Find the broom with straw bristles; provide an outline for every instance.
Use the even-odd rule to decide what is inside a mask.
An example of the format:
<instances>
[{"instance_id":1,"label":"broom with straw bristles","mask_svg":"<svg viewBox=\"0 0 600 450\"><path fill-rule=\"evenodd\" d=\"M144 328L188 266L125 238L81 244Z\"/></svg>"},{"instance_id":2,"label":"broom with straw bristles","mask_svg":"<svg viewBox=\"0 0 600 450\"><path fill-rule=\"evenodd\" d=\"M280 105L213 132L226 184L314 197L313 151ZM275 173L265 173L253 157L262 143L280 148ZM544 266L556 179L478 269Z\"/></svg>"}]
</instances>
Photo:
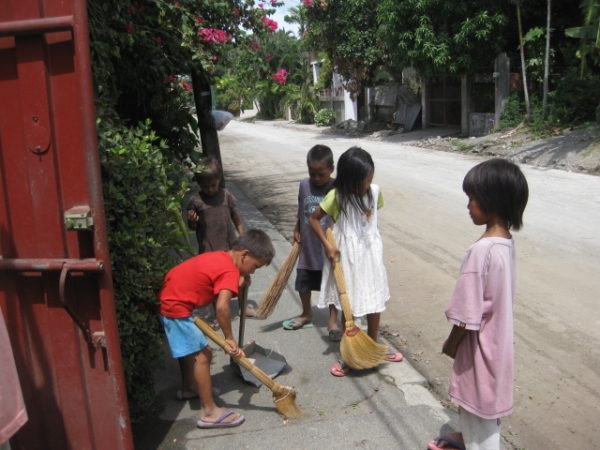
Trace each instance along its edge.
<instances>
[{"instance_id":1,"label":"broom with straw bristles","mask_svg":"<svg viewBox=\"0 0 600 450\"><path fill-rule=\"evenodd\" d=\"M354 369L366 369L374 367L385 361L387 354L387 346L375 342L370 336L355 325L349 298L346 292L346 287L343 270L341 263L338 256L333 267L335 279L345 320L343 337L340 343L340 347L341 359L350 367ZM326 231L326 236L329 243L337 247L332 230L329 227Z\"/></svg>"},{"instance_id":2,"label":"broom with straw bristles","mask_svg":"<svg viewBox=\"0 0 600 450\"><path fill-rule=\"evenodd\" d=\"M276 276L272 281L267 291L263 296L259 305L256 311L256 318L265 319L272 313L283 291L287 284L288 280L298 258L300 248L300 244L295 241L290 251L290 252L281 266Z\"/></svg>"},{"instance_id":3,"label":"broom with straw bristles","mask_svg":"<svg viewBox=\"0 0 600 450\"><path fill-rule=\"evenodd\" d=\"M292 387L284 386L277 383L263 371L257 367L247 358L243 356L231 356L237 363L245 368L268 388L273 392L273 401L278 412L284 416L290 418L299 418L303 416L303 411L295 404L296 390ZM224 338L205 322L196 316L193 321L202 331L207 336L226 351L229 352L230 347L226 342Z\"/></svg>"}]
</instances>

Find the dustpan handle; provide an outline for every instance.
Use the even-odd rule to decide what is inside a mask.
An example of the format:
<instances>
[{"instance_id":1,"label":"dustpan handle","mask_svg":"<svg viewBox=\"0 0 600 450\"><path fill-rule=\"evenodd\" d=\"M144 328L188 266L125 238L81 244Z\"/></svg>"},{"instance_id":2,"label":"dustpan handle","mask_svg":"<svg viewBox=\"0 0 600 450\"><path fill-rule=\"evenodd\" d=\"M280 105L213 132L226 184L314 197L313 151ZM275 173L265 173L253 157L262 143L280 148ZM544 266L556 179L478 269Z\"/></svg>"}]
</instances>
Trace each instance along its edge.
<instances>
[{"instance_id":1,"label":"dustpan handle","mask_svg":"<svg viewBox=\"0 0 600 450\"><path fill-rule=\"evenodd\" d=\"M238 345L243 348L244 342L245 326L247 297L248 291L248 286L244 285L239 288L238 298L239 310L239 316L240 320L239 324Z\"/></svg>"},{"instance_id":2,"label":"dustpan handle","mask_svg":"<svg viewBox=\"0 0 600 450\"><path fill-rule=\"evenodd\" d=\"M238 356L231 356L236 362L245 368L268 388L275 393L278 392L283 391L283 387L278 384L263 371L250 362L249 358ZM205 322L198 317L194 317L194 322L202 331L208 337L227 352L230 352L230 347L222 336L213 329Z\"/></svg>"},{"instance_id":3,"label":"dustpan handle","mask_svg":"<svg viewBox=\"0 0 600 450\"><path fill-rule=\"evenodd\" d=\"M346 329L354 327L353 315L349 298L346 291L346 285L342 266L338 255L333 266L335 280L338 291L340 297L340 301L346 322L345 327ZM336 247L337 247L334 235L331 228L327 228L326 233L326 237L329 243Z\"/></svg>"}]
</instances>

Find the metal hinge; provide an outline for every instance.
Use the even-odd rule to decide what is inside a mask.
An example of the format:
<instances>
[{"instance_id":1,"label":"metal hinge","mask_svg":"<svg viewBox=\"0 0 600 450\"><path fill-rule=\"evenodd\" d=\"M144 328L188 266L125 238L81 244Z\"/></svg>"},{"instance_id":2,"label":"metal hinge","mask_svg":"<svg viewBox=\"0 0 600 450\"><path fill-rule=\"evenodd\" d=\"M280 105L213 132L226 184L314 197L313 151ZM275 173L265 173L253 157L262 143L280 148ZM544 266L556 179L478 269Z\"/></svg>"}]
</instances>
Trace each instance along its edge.
<instances>
[{"instance_id":1,"label":"metal hinge","mask_svg":"<svg viewBox=\"0 0 600 450\"><path fill-rule=\"evenodd\" d=\"M93 218L91 214L91 208L86 205L82 205L78 206L75 206L71 208L64 212L64 224L67 230L91 230L93 227Z\"/></svg>"}]
</instances>

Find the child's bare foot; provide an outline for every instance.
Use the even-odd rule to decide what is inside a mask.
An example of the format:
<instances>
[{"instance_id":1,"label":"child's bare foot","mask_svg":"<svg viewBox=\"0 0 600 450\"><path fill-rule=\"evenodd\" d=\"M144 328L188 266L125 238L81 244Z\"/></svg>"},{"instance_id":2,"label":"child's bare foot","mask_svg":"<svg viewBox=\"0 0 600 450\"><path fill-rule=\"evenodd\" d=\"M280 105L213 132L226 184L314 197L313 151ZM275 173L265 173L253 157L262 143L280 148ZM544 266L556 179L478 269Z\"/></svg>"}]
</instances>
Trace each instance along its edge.
<instances>
[{"instance_id":1,"label":"child's bare foot","mask_svg":"<svg viewBox=\"0 0 600 450\"><path fill-rule=\"evenodd\" d=\"M231 410L227 410L222 408L215 408L209 413L206 411L201 411L196 425L200 428L213 428L234 427L243 423L245 419L244 416Z\"/></svg>"}]
</instances>

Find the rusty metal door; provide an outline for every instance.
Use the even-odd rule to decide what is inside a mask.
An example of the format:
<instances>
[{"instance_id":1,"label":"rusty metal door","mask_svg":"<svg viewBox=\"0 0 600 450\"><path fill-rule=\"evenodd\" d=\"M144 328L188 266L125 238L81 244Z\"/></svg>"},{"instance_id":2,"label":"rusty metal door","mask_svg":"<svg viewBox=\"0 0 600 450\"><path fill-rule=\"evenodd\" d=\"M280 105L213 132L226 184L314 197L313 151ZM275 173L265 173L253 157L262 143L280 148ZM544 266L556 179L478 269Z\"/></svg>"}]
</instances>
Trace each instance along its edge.
<instances>
[{"instance_id":1,"label":"rusty metal door","mask_svg":"<svg viewBox=\"0 0 600 450\"><path fill-rule=\"evenodd\" d=\"M99 161L97 148L85 0L0 0L0 307L7 323L29 420L10 441L14 449L128 449L133 448L120 353L106 235Z\"/></svg>"}]
</instances>

